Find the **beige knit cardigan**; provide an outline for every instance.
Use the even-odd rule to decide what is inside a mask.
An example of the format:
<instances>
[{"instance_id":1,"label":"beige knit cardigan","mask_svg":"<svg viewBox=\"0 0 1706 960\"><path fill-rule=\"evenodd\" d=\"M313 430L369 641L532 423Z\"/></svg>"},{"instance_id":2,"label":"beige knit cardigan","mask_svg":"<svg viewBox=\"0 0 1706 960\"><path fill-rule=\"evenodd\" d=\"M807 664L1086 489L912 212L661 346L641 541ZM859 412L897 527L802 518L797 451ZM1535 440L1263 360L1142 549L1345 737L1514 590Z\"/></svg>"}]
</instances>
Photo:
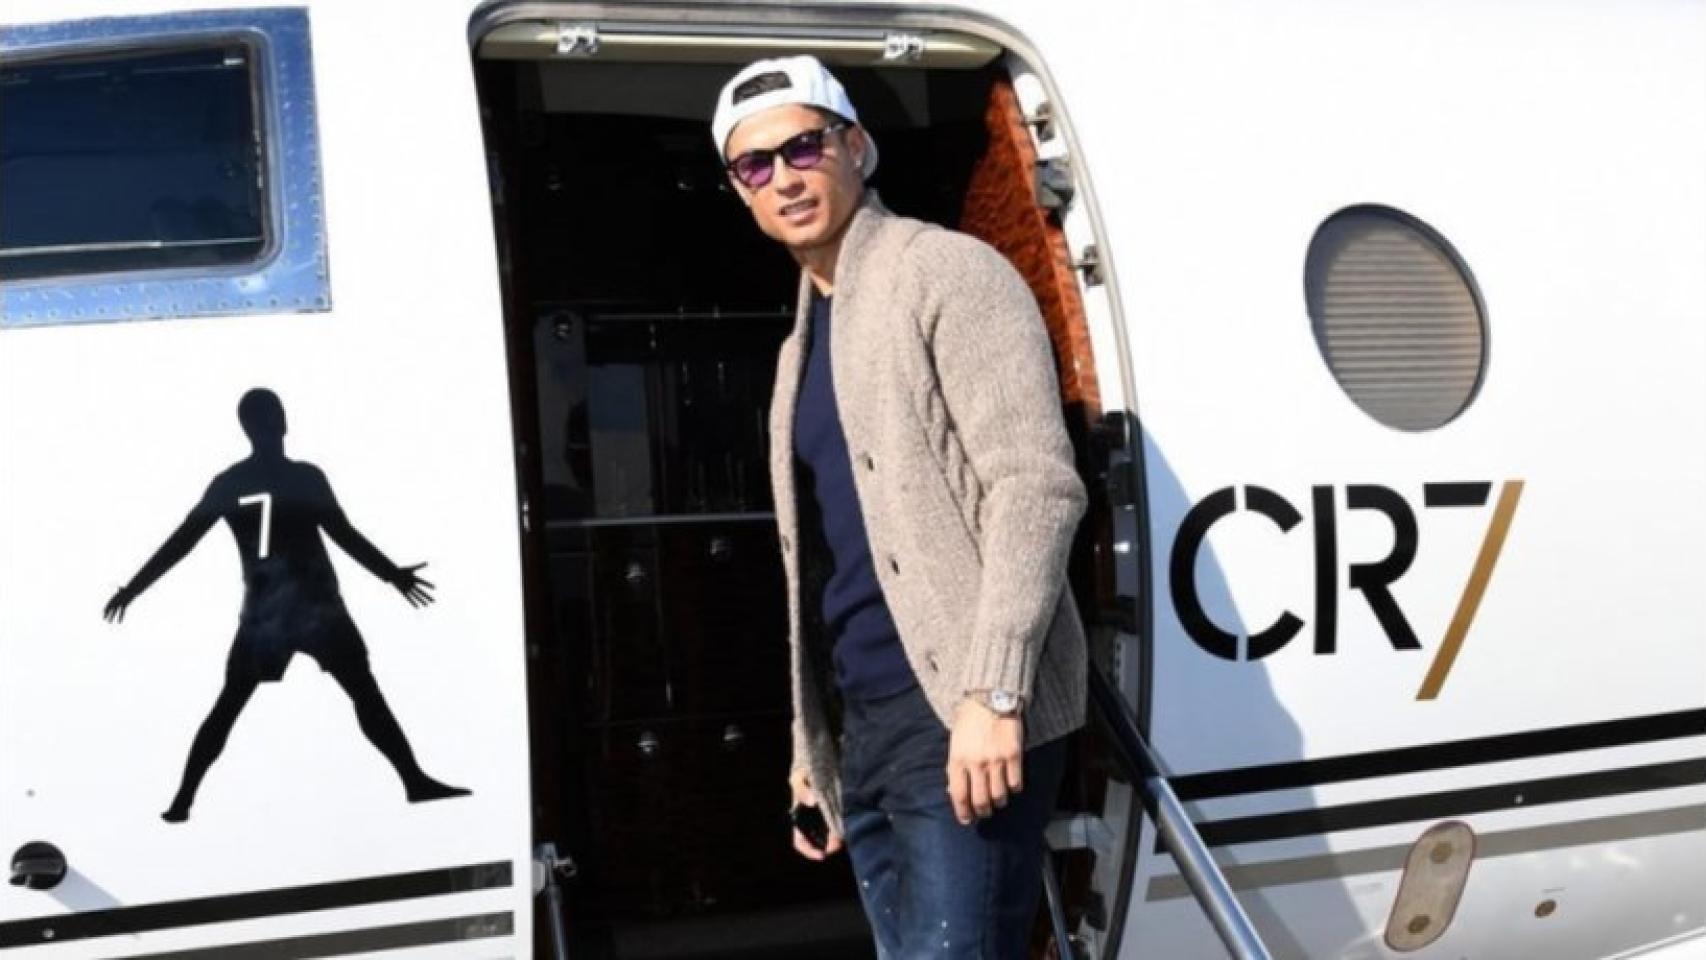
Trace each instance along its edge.
<instances>
[{"instance_id":1,"label":"beige knit cardigan","mask_svg":"<svg viewBox=\"0 0 1706 960\"><path fill-rule=\"evenodd\" d=\"M1087 658L1083 629L1064 581L1069 548L1086 499L1064 427L1051 347L1033 296L1013 267L997 251L972 237L888 212L869 190L847 229L836 266L831 341L835 398L850 454L874 565L908 660L931 706L946 726L967 691L1000 688L1023 694L1027 747L1048 742L1081 726L1085 712ZM839 756L823 702L824 680L807 665L827 665L828 656L804 650L793 427L809 333L810 281L802 274L795 327L781 348L770 417L771 475L788 591L792 671L794 768L807 767L832 823L840 825Z\"/></svg>"}]
</instances>

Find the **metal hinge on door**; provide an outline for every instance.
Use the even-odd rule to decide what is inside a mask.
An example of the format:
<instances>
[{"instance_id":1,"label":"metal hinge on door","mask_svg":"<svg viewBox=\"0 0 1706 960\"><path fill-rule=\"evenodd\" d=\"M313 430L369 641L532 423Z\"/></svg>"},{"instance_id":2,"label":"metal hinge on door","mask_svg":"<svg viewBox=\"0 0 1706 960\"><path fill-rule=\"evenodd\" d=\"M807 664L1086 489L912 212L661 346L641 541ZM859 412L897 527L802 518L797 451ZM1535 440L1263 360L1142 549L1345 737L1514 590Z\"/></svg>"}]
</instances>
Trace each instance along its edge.
<instances>
[{"instance_id":1,"label":"metal hinge on door","mask_svg":"<svg viewBox=\"0 0 1706 960\"><path fill-rule=\"evenodd\" d=\"M560 855L554 843L544 842L535 847L533 867L533 886L536 895L542 893L546 896L549 937L553 960L569 960L569 941L564 913L565 905L560 881L574 878L578 873L578 868L572 858L566 855Z\"/></svg>"},{"instance_id":2,"label":"metal hinge on door","mask_svg":"<svg viewBox=\"0 0 1706 960\"><path fill-rule=\"evenodd\" d=\"M1080 254L1071 264L1072 268L1080 273L1084 285L1088 287L1101 285L1104 281L1100 254L1096 245L1090 244L1085 246Z\"/></svg>"},{"instance_id":3,"label":"metal hinge on door","mask_svg":"<svg viewBox=\"0 0 1706 960\"><path fill-rule=\"evenodd\" d=\"M598 52L600 39L598 27L594 24L559 23L556 53L560 56L579 57L593 56Z\"/></svg>"},{"instance_id":4,"label":"metal hinge on door","mask_svg":"<svg viewBox=\"0 0 1706 960\"><path fill-rule=\"evenodd\" d=\"M883 57L884 62L916 62L922 58L925 47L924 37L916 33L891 32L885 35Z\"/></svg>"},{"instance_id":5,"label":"metal hinge on door","mask_svg":"<svg viewBox=\"0 0 1706 960\"><path fill-rule=\"evenodd\" d=\"M1037 102L1024 121L1034 132L1034 137L1039 146L1042 142L1055 139L1055 126L1052 103L1048 100L1044 99Z\"/></svg>"}]
</instances>

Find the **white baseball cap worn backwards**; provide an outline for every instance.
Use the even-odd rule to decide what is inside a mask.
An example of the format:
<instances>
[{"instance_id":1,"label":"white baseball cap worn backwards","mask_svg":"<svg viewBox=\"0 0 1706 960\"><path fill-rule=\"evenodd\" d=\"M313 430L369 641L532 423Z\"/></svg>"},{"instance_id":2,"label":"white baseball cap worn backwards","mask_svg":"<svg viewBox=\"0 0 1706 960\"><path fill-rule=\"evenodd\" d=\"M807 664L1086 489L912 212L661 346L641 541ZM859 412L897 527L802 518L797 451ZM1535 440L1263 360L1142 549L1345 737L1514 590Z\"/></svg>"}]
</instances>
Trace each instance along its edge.
<instances>
[{"instance_id":1,"label":"white baseball cap worn backwards","mask_svg":"<svg viewBox=\"0 0 1706 960\"><path fill-rule=\"evenodd\" d=\"M854 123L859 123L858 115L843 86L814 56L799 56L760 60L746 66L725 84L719 94L712 124L712 132L719 155L728 160L726 149L728 139L733 130L742 120L772 107L788 104L801 104L826 110ZM877 146L866 130L867 148L862 156L861 173L867 179L874 173L877 163Z\"/></svg>"}]
</instances>

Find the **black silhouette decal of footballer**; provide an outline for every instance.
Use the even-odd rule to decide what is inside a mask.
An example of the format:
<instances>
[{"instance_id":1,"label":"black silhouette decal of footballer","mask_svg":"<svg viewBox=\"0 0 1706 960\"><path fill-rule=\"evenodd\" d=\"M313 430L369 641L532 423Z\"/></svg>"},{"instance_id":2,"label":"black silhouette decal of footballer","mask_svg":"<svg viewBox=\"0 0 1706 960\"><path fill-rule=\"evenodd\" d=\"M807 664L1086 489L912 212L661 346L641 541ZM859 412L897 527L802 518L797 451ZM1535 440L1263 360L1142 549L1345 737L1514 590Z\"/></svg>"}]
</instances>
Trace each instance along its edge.
<instances>
[{"instance_id":1,"label":"black silhouette decal of footballer","mask_svg":"<svg viewBox=\"0 0 1706 960\"><path fill-rule=\"evenodd\" d=\"M210 528L222 518L233 532L241 559L245 590L237 633L228 656L224 686L192 743L179 789L162 818L173 823L186 821L202 779L223 749L233 725L260 683L279 681L295 653L307 654L332 676L351 699L362 731L394 767L412 803L469 795L468 790L443 784L424 773L371 672L366 647L344 604L321 531L372 574L396 588L415 607L430 605L432 584L417 575L425 563L402 568L393 563L351 525L338 504L325 474L313 464L288 459L284 454L285 410L273 391L257 388L245 393L238 405L238 418L252 445L252 454L215 477L199 503L127 585L118 590L103 610L107 622L121 623L129 605L193 549Z\"/></svg>"}]
</instances>

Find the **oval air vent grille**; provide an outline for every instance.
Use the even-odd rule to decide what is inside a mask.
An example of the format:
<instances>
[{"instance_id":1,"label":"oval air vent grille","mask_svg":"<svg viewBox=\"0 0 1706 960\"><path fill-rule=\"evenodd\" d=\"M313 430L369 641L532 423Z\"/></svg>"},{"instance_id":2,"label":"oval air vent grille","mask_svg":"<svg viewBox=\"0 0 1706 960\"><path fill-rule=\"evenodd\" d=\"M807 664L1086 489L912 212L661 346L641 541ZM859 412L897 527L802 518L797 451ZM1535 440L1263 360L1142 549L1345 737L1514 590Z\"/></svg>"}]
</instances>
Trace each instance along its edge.
<instances>
[{"instance_id":1,"label":"oval air vent grille","mask_svg":"<svg viewBox=\"0 0 1706 960\"><path fill-rule=\"evenodd\" d=\"M1486 360L1486 334L1482 303L1466 266L1441 235L1416 219L1391 208L1360 206L1341 211L1323 222L1311 242L1306 261L1305 292L1315 338L1329 369L1353 401L1381 424L1414 432L1440 427L1460 414L1474 397Z\"/></svg>"}]
</instances>

